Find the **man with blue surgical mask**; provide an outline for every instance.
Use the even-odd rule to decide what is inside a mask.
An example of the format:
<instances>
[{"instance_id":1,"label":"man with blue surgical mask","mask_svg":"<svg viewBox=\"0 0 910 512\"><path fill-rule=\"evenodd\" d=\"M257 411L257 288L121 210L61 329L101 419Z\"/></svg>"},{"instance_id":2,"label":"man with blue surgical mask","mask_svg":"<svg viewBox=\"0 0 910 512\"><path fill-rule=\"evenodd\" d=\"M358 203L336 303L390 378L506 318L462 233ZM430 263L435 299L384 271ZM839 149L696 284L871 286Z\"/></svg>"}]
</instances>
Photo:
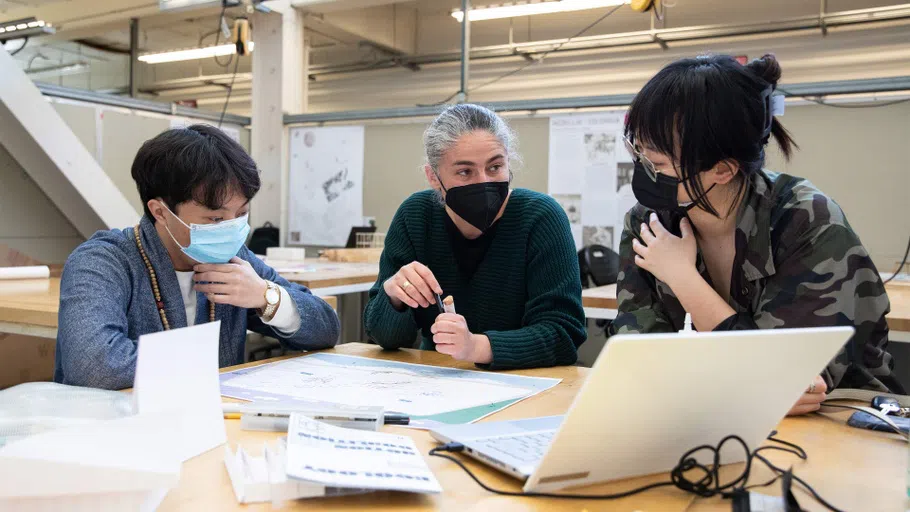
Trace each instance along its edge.
<instances>
[{"instance_id":1,"label":"man with blue surgical mask","mask_svg":"<svg viewBox=\"0 0 910 512\"><path fill-rule=\"evenodd\" d=\"M250 228L248 223L249 203L260 188L259 169L242 147L215 127L198 125L167 131L146 142L138 152L131 169L146 214L134 228L98 232L70 255L63 272L56 356L55 382L117 390L133 386L138 338L145 334L221 320L219 363L222 367L242 363L247 329L276 338L287 348L306 351L334 346L339 333L339 320L329 305L303 287L289 283L244 247Z\"/></svg>"}]
</instances>

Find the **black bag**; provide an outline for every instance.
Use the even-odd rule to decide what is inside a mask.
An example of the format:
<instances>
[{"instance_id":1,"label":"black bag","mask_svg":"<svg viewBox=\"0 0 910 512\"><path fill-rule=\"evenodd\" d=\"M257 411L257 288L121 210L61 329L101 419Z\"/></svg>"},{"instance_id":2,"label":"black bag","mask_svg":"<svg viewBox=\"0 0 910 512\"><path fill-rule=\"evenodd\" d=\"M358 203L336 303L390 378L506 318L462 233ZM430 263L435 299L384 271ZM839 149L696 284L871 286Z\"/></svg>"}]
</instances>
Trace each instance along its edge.
<instances>
[{"instance_id":1,"label":"black bag","mask_svg":"<svg viewBox=\"0 0 910 512\"><path fill-rule=\"evenodd\" d=\"M279 228L273 226L270 222L266 222L263 226L255 229L247 245L250 250L255 254L260 255L266 255L267 248L280 246L280 232Z\"/></svg>"},{"instance_id":2,"label":"black bag","mask_svg":"<svg viewBox=\"0 0 910 512\"><path fill-rule=\"evenodd\" d=\"M578 252L579 265L581 273L582 287L587 289L592 282L594 286L602 286L616 283L619 271L620 257L613 250L601 245L591 245L584 248Z\"/></svg>"}]
</instances>

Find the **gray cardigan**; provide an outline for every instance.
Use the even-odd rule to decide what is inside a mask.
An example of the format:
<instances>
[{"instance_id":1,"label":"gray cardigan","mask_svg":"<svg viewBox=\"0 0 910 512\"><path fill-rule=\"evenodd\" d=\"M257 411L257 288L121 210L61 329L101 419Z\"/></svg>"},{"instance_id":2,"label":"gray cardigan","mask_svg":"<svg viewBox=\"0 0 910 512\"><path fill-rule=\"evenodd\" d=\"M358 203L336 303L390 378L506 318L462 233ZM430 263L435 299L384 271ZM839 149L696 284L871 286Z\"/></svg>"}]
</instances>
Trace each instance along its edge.
<instances>
[{"instance_id":1,"label":"gray cardigan","mask_svg":"<svg viewBox=\"0 0 910 512\"><path fill-rule=\"evenodd\" d=\"M100 231L76 249L67 260L62 277L54 380L59 383L110 389L127 388L133 386L138 337L163 330L147 269L135 244L133 227L122 230ZM223 367L242 363L247 329L276 338L287 348L298 350L312 350L332 347L336 343L340 328L337 315L326 302L310 293L305 287L289 283L243 246L237 255L250 263L258 275L285 288L296 303L302 322L297 333L285 335L262 322L254 311L228 305L215 305L215 319L221 321L219 364ZM151 221L144 216L139 228L143 246L155 270L169 323L173 329L187 326L185 308L173 265ZM204 293L197 293L196 325L208 322L208 302Z\"/></svg>"}]
</instances>

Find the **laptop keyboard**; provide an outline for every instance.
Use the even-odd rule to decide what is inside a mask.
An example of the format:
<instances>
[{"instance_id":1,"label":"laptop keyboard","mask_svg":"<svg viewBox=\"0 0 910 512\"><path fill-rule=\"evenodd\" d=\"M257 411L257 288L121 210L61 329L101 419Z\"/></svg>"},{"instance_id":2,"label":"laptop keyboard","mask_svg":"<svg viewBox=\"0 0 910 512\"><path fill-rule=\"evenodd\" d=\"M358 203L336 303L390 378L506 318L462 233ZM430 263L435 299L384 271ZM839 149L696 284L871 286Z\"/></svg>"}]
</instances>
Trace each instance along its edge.
<instances>
[{"instance_id":1,"label":"laptop keyboard","mask_svg":"<svg viewBox=\"0 0 910 512\"><path fill-rule=\"evenodd\" d=\"M535 463L541 460L545 454L555 434L554 430L532 432L473 440L470 444L478 449L491 455L498 454L506 455L523 463Z\"/></svg>"}]
</instances>

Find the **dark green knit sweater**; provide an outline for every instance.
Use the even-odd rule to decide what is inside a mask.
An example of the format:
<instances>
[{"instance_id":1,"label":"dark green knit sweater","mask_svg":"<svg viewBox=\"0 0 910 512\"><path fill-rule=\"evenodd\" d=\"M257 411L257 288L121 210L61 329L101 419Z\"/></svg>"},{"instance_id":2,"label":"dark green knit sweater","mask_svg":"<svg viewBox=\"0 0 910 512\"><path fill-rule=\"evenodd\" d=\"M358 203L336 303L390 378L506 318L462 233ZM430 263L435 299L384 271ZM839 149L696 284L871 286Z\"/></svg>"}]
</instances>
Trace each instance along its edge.
<instances>
[{"instance_id":1,"label":"dark green knit sweater","mask_svg":"<svg viewBox=\"0 0 910 512\"><path fill-rule=\"evenodd\" d=\"M473 276L465 281L458 269L445 223L445 211L430 190L415 193L401 205L389 228L380 262L379 279L370 291L370 299L364 314L365 330L370 339L389 349L412 346L419 328L422 334L421 349L436 350L430 329L438 313L436 306L399 312L391 304L382 285L404 265L416 260L430 268L446 295L452 295L457 313L464 316L472 333L486 335L490 340L493 356L492 364L480 366L493 369L523 368L574 364L577 358L576 349L586 338L578 261L567 217L557 202L547 195L523 189L514 189L489 248Z\"/></svg>"}]
</instances>

